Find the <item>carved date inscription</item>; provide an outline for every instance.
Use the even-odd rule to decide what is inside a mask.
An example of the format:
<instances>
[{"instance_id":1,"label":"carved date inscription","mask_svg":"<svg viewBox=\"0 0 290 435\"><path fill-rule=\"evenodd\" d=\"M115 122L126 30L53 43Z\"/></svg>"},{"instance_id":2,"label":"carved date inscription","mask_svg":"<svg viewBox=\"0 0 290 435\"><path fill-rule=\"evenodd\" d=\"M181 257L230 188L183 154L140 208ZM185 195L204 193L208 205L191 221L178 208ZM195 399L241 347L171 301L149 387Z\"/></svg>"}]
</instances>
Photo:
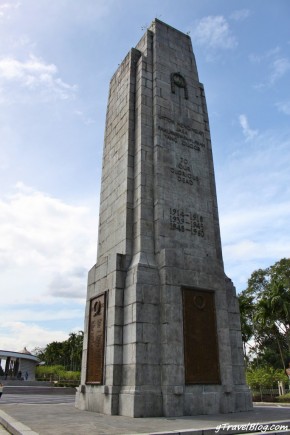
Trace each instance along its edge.
<instances>
[{"instance_id":1,"label":"carved date inscription","mask_svg":"<svg viewBox=\"0 0 290 435\"><path fill-rule=\"evenodd\" d=\"M183 288L183 314L184 336L184 351L185 373L185 380L186 384L220 384L219 362L217 334L215 310L215 303L214 292L201 290L197 289Z\"/></svg>"},{"instance_id":2,"label":"carved date inscription","mask_svg":"<svg viewBox=\"0 0 290 435\"><path fill-rule=\"evenodd\" d=\"M104 354L105 332L105 318L106 298L106 294L104 293L90 300L89 326L88 333L88 342L87 365L87 370L86 383L103 384Z\"/></svg>"},{"instance_id":3,"label":"carved date inscription","mask_svg":"<svg viewBox=\"0 0 290 435\"><path fill-rule=\"evenodd\" d=\"M189 232L192 236L204 237L204 220L202 216L196 213L192 212L185 211L182 209L170 208L170 229L185 232Z\"/></svg>"}]
</instances>

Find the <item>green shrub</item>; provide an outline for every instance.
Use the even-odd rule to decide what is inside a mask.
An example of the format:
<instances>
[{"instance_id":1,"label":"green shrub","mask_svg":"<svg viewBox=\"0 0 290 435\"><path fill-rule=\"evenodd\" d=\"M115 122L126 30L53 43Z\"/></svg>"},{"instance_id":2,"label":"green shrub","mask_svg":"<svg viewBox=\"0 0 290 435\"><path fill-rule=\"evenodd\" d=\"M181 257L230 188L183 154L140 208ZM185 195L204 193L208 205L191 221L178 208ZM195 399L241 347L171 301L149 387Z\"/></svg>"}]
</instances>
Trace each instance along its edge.
<instances>
[{"instance_id":1,"label":"green shrub","mask_svg":"<svg viewBox=\"0 0 290 435\"><path fill-rule=\"evenodd\" d=\"M246 377L247 383L252 390L258 390L261 388L277 388L277 381L286 381L287 379L285 372L281 369L275 369L272 367L258 367L260 368L249 369L246 373Z\"/></svg>"},{"instance_id":2,"label":"green shrub","mask_svg":"<svg viewBox=\"0 0 290 435\"><path fill-rule=\"evenodd\" d=\"M289 403L290 401L290 393L289 393L276 397L277 401L284 403Z\"/></svg>"},{"instance_id":3,"label":"green shrub","mask_svg":"<svg viewBox=\"0 0 290 435\"><path fill-rule=\"evenodd\" d=\"M75 371L66 371L64 367L60 365L57 365L53 366L38 366L36 369L36 377L38 380L49 381L74 381L72 382L78 384L80 379L80 373L79 371L73 372Z\"/></svg>"}]
</instances>

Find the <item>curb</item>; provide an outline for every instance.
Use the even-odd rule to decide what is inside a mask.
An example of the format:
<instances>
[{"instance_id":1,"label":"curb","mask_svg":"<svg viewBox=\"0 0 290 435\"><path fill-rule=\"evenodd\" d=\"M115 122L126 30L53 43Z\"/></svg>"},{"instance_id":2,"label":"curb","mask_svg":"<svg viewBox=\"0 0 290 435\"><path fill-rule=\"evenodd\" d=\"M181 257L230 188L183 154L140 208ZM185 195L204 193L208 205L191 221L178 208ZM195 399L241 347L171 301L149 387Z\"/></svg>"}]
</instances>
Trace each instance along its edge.
<instances>
[{"instance_id":1,"label":"curb","mask_svg":"<svg viewBox=\"0 0 290 435\"><path fill-rule=\"evenodd\" d=\"M4 411L0 410L0 422L4 428L8 430L12 435L39 435L39 434L29 428L29 427L18 421L6 413Z\"/></svg>"}]
</instances>

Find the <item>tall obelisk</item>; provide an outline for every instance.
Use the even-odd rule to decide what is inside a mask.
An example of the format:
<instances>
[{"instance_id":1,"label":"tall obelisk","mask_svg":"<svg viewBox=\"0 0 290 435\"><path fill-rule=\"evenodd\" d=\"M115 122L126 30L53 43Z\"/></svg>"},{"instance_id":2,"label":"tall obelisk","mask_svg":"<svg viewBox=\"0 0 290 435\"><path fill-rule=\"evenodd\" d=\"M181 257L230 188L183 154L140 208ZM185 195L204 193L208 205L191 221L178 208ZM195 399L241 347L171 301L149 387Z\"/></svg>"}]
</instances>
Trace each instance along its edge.
<instances>
[{"instance_id":1,"label":"tall obelisk","mask_svg":"<svg viewBox=\"0 0 290 435\"><path fill-rule=\"evenodd\" d=\"M111 80L106 122L100 209L97 264L89 272L85 327L82 377L76 401L78 408L109 414L117 414L135 417L160 416L176 416L244 411L252 408L251 396L245 382L239 311L234 287L224 273L209 123L203 86L200 82L189 36L156 19L135 48L130 51Z\"/></svg>"}]
</instances>

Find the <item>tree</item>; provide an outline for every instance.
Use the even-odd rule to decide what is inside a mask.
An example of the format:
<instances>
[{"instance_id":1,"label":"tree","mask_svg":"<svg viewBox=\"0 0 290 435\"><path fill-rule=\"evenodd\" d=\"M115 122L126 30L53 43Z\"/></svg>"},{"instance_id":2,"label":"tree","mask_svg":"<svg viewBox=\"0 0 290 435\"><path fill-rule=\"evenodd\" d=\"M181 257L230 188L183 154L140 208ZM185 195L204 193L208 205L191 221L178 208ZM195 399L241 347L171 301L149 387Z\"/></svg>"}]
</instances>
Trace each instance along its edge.
<instances>
[{"instance_id":1,"label":"tree","mask_svg":"<svg viewBox=\"0 0 290 435\"><path fill-rule=\"evenodd\" d=\"M249 348L250 352L254 353L259 360L266 364L271 361L277 367L285 366L285 361L290 354L290 259L284 259L265 269L259 269L253 272L249 280L247 289L242 292L239 297L241 312L242 333L244 348Z\"/></svg>"},{"instance_id":2,"label":"tree","mask_svg":"<svg viewBox=\"0 0 290 435\"><path fill-rule=\"evenodd\" d=\"M83 345L83 331L79 331L78 334L74 333L70 333L69 335L69 339L67 341L67 346L69 354L69 360L70 370L74 371L82 369L81 368L82 353Z\"/></svg>"},{"instance_id":3,"label":"tree","mask_svg":"<svg viewBox=\"0 0 290 435\"><path fill-rule=\"evenodd\" d=\"M245 359L247 360L247 347L249 347L249 343L254 334L253 317L253 296L249 295L244 291L239 294L238 297L240 309L241 321L241 329L243 346L244 354Z\"/></svg>"},{"instance_id":4,"label":"tree","mask_svg":"<svg viewBox=\"0 0 290 435\"><path fill-rule=\"evenodd\" d=\"M83 331L78 331L78 333L70 333L68 340L61 342L54 341L54 342L48 344L44 349L38 348L34 349L34 354L42 361L49 366L54 366L58 365L63 366L65 370L76 371L80 371L81 369L82 352L83 344Z\"/></svg>"},{"instance_id":5,"label":"tree","mask_svg":"<svg viewBox=\"0 0 290 435\"><path fill-rule=\"evenodd\" d=\"M258 390L260 387L265 388L277 388L277 381L285 381L285 373L280 369L274 369L273 367L269 367L265 368L261 367L260 368L247 370L246 376L247 380L247 384L253 389Z\"/></svg>"}]
</instances>

